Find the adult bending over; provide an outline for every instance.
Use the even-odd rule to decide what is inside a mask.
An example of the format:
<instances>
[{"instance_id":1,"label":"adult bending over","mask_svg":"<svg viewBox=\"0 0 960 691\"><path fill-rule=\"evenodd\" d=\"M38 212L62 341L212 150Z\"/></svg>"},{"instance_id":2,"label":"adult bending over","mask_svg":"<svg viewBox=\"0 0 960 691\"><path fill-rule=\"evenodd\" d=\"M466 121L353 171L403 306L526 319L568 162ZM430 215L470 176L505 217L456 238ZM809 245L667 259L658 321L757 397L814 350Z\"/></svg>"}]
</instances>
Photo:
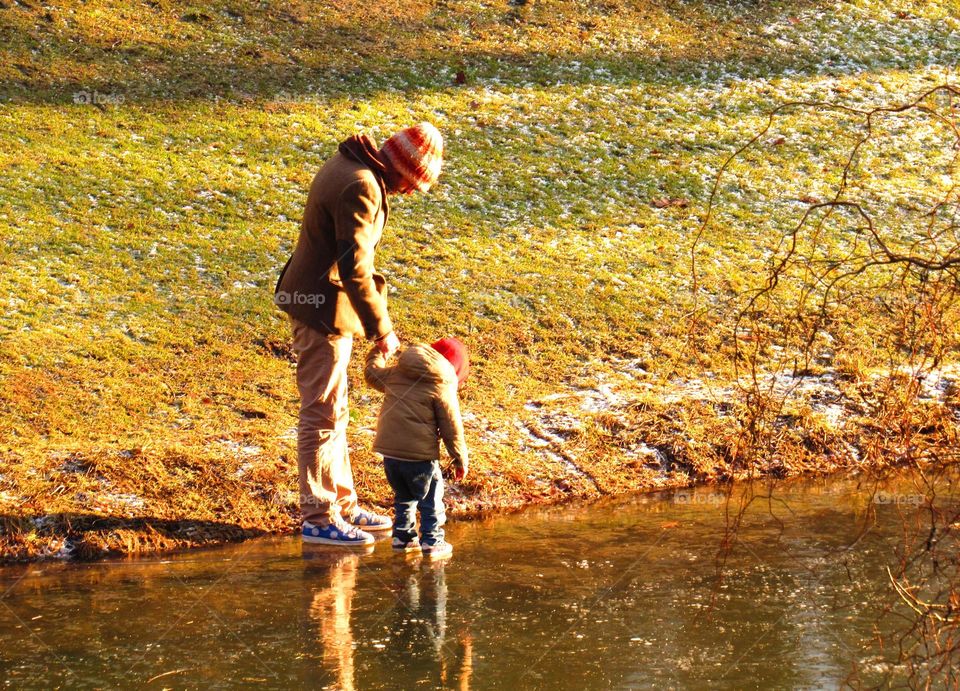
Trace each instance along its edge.
<instances>
[{"instance_id":1,"label":"adult bending over","mask_svg":"<svg viewBox=\"0 0 960 691\"><path fill-rule=\"evenodd\" d=\"M296 248L282 271L275 290L275 303L290 316L297 362L296 377L301 400L299 416L298 443L299 486L303 541L332 544L370 544L374 538L368 531L390 530L391 519L359 508L355 491L346 435L348 421L347 370L355 334L374 341L385 355L393 352L400 345L388 314L385 279L374 268L375 253L388 217L387 195L427 191L438 178L442 164L443 144L441 134L428 122L396 132L379 150L368 135L353 136L340 144L338 152L323 165L311 184Z\"/></svg>"}]
</instances>

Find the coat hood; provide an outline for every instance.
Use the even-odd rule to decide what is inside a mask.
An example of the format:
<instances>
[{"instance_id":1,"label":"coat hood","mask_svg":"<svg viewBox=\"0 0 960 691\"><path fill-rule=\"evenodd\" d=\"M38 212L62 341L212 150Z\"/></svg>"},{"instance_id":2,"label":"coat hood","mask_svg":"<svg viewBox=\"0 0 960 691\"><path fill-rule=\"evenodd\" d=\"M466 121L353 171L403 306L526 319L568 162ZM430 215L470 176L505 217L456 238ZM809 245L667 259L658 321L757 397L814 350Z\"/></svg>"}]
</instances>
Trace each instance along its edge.
<instances>
[{"instance_id":1,"label":"coat hood","mask_svg":"<svg viewBox=\"0 0 960 691\"><path fill-rule=\"evenodd\" d=\"M387 164L381 155L374 140L369 135L352 135L338 146L338 151L343 155L367 166L375 173L378 179L382 179L387 172Z\"/></svg>"},{"instance_id":2,"label":"coat hood","mask_svg":"<svg viewBox=\"0 0 960 691\"><path fill-rule=\"evenodd\" d=\"M397 364L397 369L414 378L420 378L449 383L457 383L457 376L454 367L442 355L427 344L419 343L406 348L400 355Z\"/></svg>"}]
</instances>

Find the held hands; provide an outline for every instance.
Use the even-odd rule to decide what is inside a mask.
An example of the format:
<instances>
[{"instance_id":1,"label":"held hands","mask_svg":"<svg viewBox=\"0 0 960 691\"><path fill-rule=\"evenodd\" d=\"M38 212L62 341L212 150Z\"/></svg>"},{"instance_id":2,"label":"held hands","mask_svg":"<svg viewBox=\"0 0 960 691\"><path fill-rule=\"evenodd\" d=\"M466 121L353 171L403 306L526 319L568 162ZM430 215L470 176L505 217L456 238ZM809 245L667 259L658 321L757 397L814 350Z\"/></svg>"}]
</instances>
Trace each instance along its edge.
<instances>
[{"instance_id":1,"label":"held hands","mask_svg":"<svg viewBox=\"0 0 960 691\"><path fill-rule=\"evenodd\" d=\"M400 344L399 340L395 332L392 331L380 339L375 342L381 353L388 357L399 348Z\"/></svg>"},{"instance_id":2,"label":"held hands","mask_svg":"<svg viewBox=\"0 0 960 691\"><path fill-rule=\"evenodd\" d=\"M462 481L466 476L468 471L466 466L455 466L454 471L454 479L457 481Z\"/></svg>"}]
</instances>

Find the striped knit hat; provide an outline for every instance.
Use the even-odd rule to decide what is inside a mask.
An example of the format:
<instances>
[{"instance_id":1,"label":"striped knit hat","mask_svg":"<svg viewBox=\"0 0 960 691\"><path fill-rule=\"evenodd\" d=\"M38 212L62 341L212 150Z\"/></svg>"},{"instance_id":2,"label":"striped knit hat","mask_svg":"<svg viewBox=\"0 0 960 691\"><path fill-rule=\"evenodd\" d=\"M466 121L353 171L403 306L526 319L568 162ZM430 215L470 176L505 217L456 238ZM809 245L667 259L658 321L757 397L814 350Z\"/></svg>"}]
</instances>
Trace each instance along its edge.
<instances>
[{"instance_id":1,"label":"striped knit hat","mask_svg":"<svg viewBox=\"0 0 960 691\"><path fill-rule=\"evenodd\" d=\"M443 157L443 140L439 131L430 123L424 122L415 126L404 129L391 136L383 145L380 152L387 160L395 173L403 180L419 191L426 192L439 176Z\"/></svg>"}]
</instances>

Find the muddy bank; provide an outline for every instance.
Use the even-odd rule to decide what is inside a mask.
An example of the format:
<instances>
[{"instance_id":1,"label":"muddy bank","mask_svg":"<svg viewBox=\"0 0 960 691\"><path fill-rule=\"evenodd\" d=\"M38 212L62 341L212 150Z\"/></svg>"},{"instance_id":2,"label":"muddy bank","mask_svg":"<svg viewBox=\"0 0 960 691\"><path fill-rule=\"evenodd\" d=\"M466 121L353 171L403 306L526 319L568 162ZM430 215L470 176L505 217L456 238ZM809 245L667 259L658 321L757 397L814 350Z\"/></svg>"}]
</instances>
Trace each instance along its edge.
<instances>
[{"instance_id":1,"label":"muddy bank","mask_svg":"<svg viewBox=\"0 0 960 691\"><path fill-rule=\"evenodd\" d=\"M540 505L760 477L784 477L910 465L946 464L958 461L960 410L957 400L957 368L946 368L918 376L908 372L879 373L871 379L853 379L836 372L770 376L757 383L722 384L708 380L655 382L638 362L617 361L600 368L594 363L555 392L527 401L519 413L496 419L467 411L468 436L477 459L466 482L449 484L446 499L452 521ZM156 454L141 449L112 455L68 456L43 478L48 493L73 494L74 503L61 511L44 511L40 497L17 496L17 487L4 487L0 518L0 560L7 562L47 559L88 559L213 545L298 530L292 462L258 463L257 448L234 444L235 465L229 466L180 451ZM363 419L352 433L354 471L361 503L387 510L391 501L378 459L366 450L372 420ZM516 450L509 457L484 454L493 445Z\"/></svg>"}]
</instances>

